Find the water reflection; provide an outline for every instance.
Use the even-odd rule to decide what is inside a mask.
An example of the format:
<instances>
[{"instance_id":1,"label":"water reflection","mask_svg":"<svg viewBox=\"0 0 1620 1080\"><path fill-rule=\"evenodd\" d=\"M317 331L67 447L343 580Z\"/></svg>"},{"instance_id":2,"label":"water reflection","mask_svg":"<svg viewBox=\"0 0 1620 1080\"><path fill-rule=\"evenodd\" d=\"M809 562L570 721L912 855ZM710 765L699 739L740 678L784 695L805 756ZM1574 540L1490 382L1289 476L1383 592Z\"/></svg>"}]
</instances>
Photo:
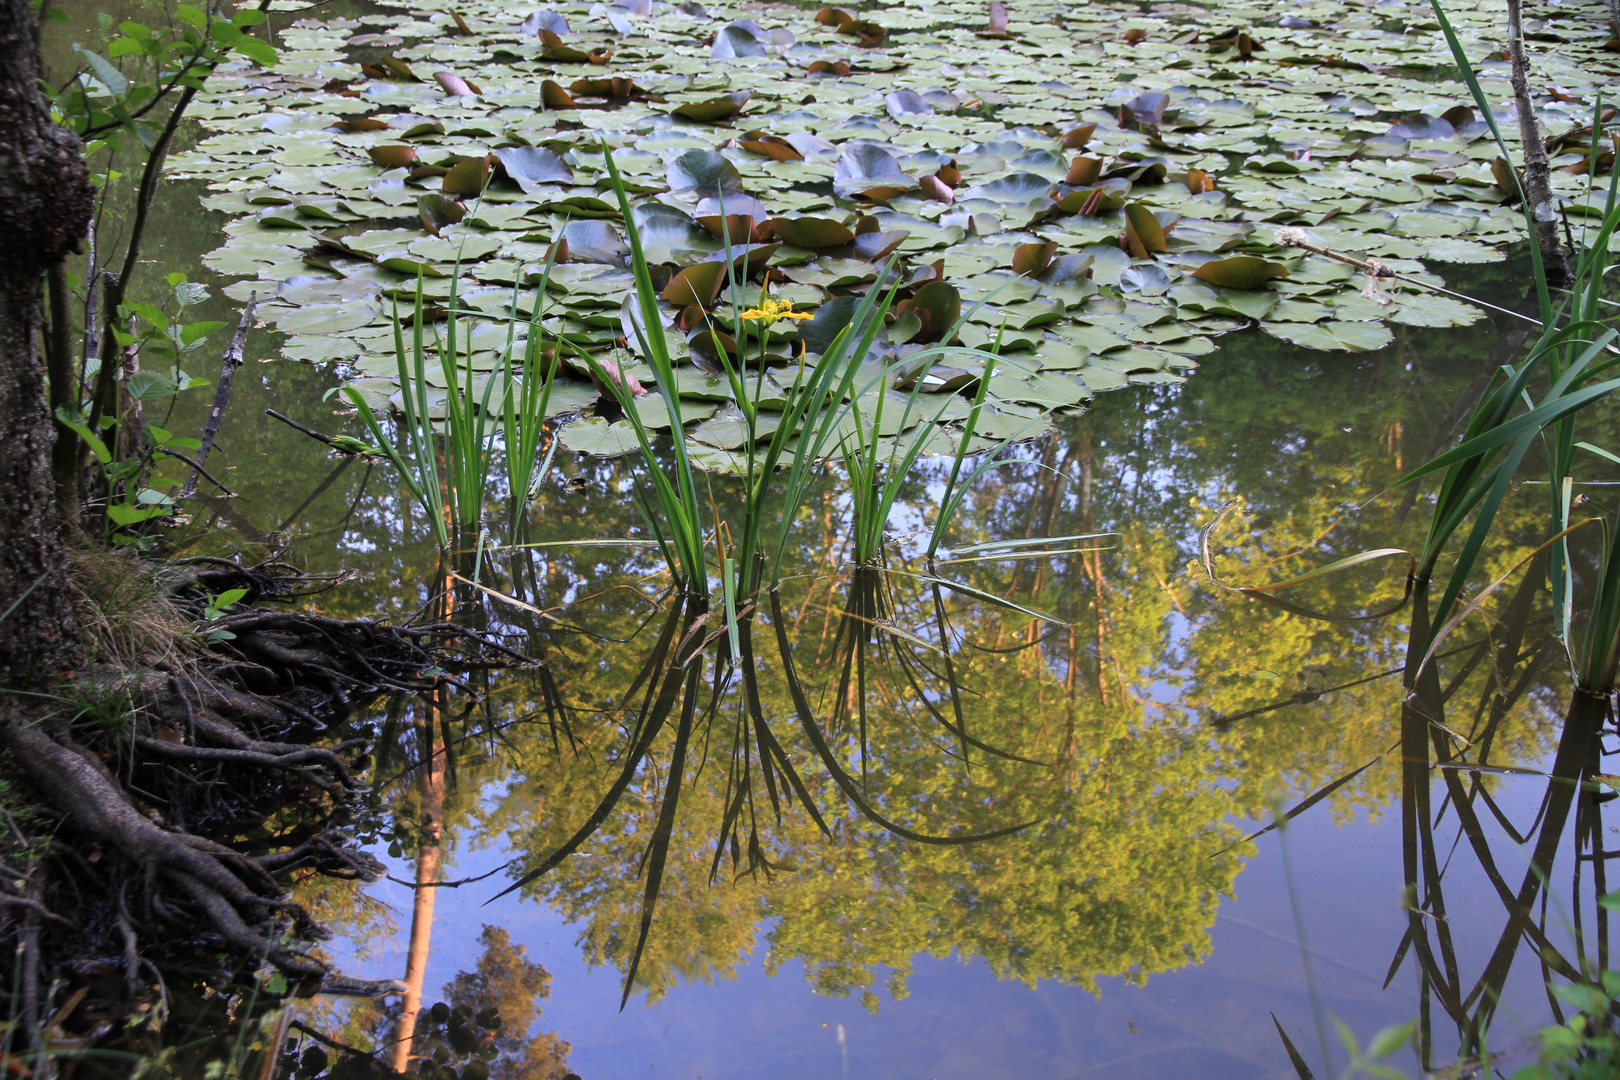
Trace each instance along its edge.
<instances>
[{"instance_id":1,"label":"water reflection","mask_svg":"<svg viewBox=\"0 0 1620 1080\"><path fill-rule=\"evenodd\" d=\"M1214 922L1256 847L1241 841L1279 810L1343 822L1397 818L1403 846L1390 849L1416 899L1382 950L1377 966L1418 992L1404 1012L1424 1017L1422 1060L1432 1066L1473 1045L1505 999L1522 1012L1541 975L1607 959L1606 926L1590 898L1603 887L1598 791L1568 802L1588 856L1550 893L1522 868L1562 834L1524 785L1490 768L1545 765L1556 745L1567 692L1540 594L1506 592L1451 639L1437 669L1450 737L1403 705L1407 616L1362 618L1399 603L1405 588L1398 559L1296 586L1279 598L1332 620L1306 618L1216 587L1276 582L1360 549L1416 543L1424 497L1374 496L1445 441L1481 385L1479 359L1500 339L1464 332L1407 335L1371 358L1300 356L1267 340L1237 339L1184 387L1111 398L979 485L945 565L907 561L906 530L926 523L930 476L919 476L886 575L850 574L840 540L846 507L830 491L794 525L798 575L751 617L749 664L671 596L646 548L558 544L562 539L640 535L623 462L567 461L533 505L527 546L487 551L454 590L457 606L545 664L446 702L442 875L455 878L457 857L498 871L478 900L554 860L520 891L573 923L584 958L627 974L651 1003L682 987L753 971L802 971L813 989L890 1013L927 957L973 958L1001 980L1115 988L1208 959ZM445 593L426 534L393 478L256 417L266 404L324 431L341 432L345 419L316 404L323 377L312 369L281 367L239 398L226 445L243 498L197 514L321 569L356 568L358 580L321 598L336 613L407 617ZM399 760L400 721L380 738L376 776L419 874L431 861L418 826L432 817L418 750ZM1238 1013L1273 1064L1288 1067L1265 1014L1274 1008L1307 1053L1314 1045L1302 995L1252 996ZM1531 491L1511 507L1488 573L1500 575L1544 539L1542 497ZM943 847L901 840L860 811L920 834L950 836L1028 826L983 844ZM1302 882L1307 914L1354 886L1331 873ZM994 543L1078 536L1042 558ZM514 926L528 906L506 899L490 918ZM1365 1037L1375 1011L1351 1002L1346 1017Z\"/></svg>"}]
</instances>

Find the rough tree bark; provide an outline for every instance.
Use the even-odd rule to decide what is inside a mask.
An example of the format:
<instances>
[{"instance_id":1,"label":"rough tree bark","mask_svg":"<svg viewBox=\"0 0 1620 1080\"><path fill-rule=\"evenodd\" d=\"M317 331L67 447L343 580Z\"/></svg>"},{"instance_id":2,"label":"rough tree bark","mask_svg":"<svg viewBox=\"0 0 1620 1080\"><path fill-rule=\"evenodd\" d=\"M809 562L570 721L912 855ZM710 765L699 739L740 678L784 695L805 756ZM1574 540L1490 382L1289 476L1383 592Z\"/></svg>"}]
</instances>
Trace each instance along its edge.
<instances>
[{"instance_id":1,"label":"rough tree bark","mask_svg":"<svg viewBox=\"0 0 1620 1080\"><path fill-rule=\"evenodd\" d=\"M75 655L76 640L51 463L55 432L47 407L44 371L38 350L42 288L46 273L79 247L92 213L92 188L77 138L53 122L37 86L39 68L30 0L0 0L0 236L5 237L6 258L0 261L0 490L5 491L6 509L0 516L0 629L0 682L9 687L42 684Z\"/></svg>"},{"instance_id":2,"label":"rough tree bark","mask_svg":"<svg viewBox=\"0 0 1620 1080\"><path fill-rule=\"evenodd\" d=\"M1528 82L1528 61L1525 48L1522 18L1522 0L1508 0L1510 78L1523 148L1526 197L1535 229L1535 240L1540 250L1549 283L1555 286L1565 286L1573 279L1569 259L1559 230L1559 220L1552 197L1549 160L1534 109Z\"/></svg>"}]
</instances>

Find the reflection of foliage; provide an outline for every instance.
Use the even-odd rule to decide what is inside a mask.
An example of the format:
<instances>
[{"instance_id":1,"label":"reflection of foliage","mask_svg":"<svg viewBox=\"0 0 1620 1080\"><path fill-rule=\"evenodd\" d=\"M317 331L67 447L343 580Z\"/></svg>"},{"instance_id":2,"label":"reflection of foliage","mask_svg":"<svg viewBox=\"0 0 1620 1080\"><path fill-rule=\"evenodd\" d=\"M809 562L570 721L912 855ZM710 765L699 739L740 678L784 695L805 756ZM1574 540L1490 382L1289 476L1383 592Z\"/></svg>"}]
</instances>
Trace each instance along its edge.
<instances>
[{"instance_id":1,"label":"reflection of foliage","mask_svg":"<svg viewBox=\"0 0 1620 1080\"><path fill-rule=\"evenodd\" d=\"M578 1080L566 1065L570 1046L552 1032L529 1034L541 1014L540 1002L549 997L551 976L542 965L529 959L524 945L513 943L506 929L486 924L480 937L484 949L474 970L461 972L441 989L445 999L419 1011L412 1043L412 1059L407 1075L440 1080ZM392 1042L399 1018L398 1002L382 1005L369 1003L356 1011L343 1034L349 1045L374 1047L377 1056L340 1054L335 1058L319 1047L290 1045L283 1056L284 1076L295 1072L300 1080L352 1080L395 1075L378 1062Z\"/></svg>"},{"instance_id":2,"label":"reflection of foliage","mask_svg":"<svg viewBox=\"0 0 1620 1080\"><path fill-rule=\"evenodd\" d=\"M432 1008L430 1023L444 1026L444 1034L434 1032L431 1036L459 1049L468 1039L467 1017L492 1033L487 1041L496 1052L489 1060L490 1074L500 1080L551 1080L564 1075L569 1046L550 1032L530 1037L527 1030L540 1015L539 1002L550 996L551 976L543 966L528 959L525 946L513 943L506 928L485 925L480 939L485 948L473 972L460 972L442 991L453 1005L445 1011L440 1003ZM419 1018L418 1039L423 1026Z\"/></svg>"}]
</instances>

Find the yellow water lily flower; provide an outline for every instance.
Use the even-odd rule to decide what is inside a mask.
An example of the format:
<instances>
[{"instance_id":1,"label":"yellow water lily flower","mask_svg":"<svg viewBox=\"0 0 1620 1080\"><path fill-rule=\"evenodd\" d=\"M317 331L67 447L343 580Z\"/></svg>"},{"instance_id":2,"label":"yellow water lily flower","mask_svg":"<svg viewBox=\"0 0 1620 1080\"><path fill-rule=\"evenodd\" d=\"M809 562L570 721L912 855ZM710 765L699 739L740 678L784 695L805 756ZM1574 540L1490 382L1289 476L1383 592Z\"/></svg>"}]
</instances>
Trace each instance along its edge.
<instances>
[{"instance_id":1,"label":"yellow water lily flower","mask_svg":"<svg viewBox=\"0 0 1620 1080\"><path fill-rule=\"evenodd\" d=\"M743 311L740 317L747 321L762 321L768 324L784 319L801 320L813 318L812 314L794 312L792 302L788 300L779 300L762 296L761 306Z\"/></svg>"}]
</instances>

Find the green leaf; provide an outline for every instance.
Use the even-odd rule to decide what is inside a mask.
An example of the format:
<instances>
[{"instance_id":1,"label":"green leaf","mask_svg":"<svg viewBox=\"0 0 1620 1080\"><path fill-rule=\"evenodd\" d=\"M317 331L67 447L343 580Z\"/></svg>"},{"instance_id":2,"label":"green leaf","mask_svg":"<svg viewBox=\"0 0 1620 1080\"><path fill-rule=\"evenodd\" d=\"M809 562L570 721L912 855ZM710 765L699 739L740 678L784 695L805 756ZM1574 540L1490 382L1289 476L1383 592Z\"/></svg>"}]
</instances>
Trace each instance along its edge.
<instances>
[{"instance_id":1,"label":"green leaf","mask_svg":"<svg viewBox=\"0 0 1620 1080\"><path fill-rule=\"evenodd\" d=\"M76 433L89 447L99 463L104 467L112 462L112 456L104 441L91 431L83 415L74 407L63 405L56 410L56 417L63 425Z\"/></svg>"},{"instance_id":2,"label":"green leaf","mask_svg":"<svg viewBox=\"0 0 1620 1080\"><path fill-rule=\"evenodd\" d=\"M130 85L128 79L112 64L98 54L87 49L75 42L71 48L84 59L92 74L113 94L119 96L126 94Z\"/></svg>"},{"instance_id":3,"label":"green leaf","mask_svg":"<svg viewBox=\"0 0 1620 1080\"><path fill-rule=\"evenodd\" d=\"M242 35L231 45L234 51L243 55L265 68L274 67L279 61L278 53L269 44L251 36Z\"/></svg>"},{"instance_id":4,"label":"green leaf","mask_svg":"<svg viewBox=\"0 0 1620 1080\"><path fill-rule=\"evenodd\" d=\"M191 306L206 301L210 295L207 286L200 283L181 281L174 283L174 293L177 303L181 308Z\"/></svg>"},{"instance_id":5,"label":"green leaf","mask_svg":"<svg viewBox=\"0 0 1620 1080\"><path fill-rule=\"evenodd\" d=\"M156 328L165 329L170 325L170 317L160 308L151 304L140 302L130 302L124 305L130 314L139 318Z\"/></svg>"},{"instance_id":6,"label":"green leaf","mask_svg":"<svg viewBox=\"0 0 1620 1080\"><path fill-rule=\"evenodd\" d=\"M218 321L204 321L185 325L181 330L181 343L183 347L189 347L198 343L204 338L215 331L224 327L226 323Z\"/></svg>"},{"instance_id":7,"label":"green leaf","mask_svg":"<svg viewBox=\"0 0 1620 1080\"><path fill-rule=\"evenodd\" d=\"M215 597L210 606L221 611L226 610L233 606L247 595L248 590L244 588L236 588L223 591Z\"/></svg>"},{"instance_id":8,"label":"green leaf","mask_svg":"<svg viewBox=\"0 0 1620 1080\"><path fill-rule=\"evenodd\" d=\"M175 379L161 371L143 369L133 373L126 381L125 386L127 392L133 400L142 402L165 399L177 393L179 388Z\"/></svg>"},{"instance_id":9,"label":"green leaf","mask_svg":"<svg viewBox=\"0 0 1620 1080\"><path fill-rule=\"evenodd\" d=\"M1375 322L1330 321L1322 323L1267 322L1262 325L1267 333L1307 348L1328 351L1364 352L1385 348L1393 339L1393 334L1387 327Z\"/></svg>"},{"instance_id":10,"label":"green leaf","mask_svg":"<svg viewBox=\"0 0 1620 1080\"><path fill-rule=\"evenodd\" d=\"M590 417L567 425L561 431L560 438L563 446L574 452L604 457L618 456L635 451L640 447L635 426L627 421L609 422L601 417Z\"/></svg>"},{"instance_id":11,"label":"green leaf","mask_svg":"<svg viewBox=\"0 0 1620 1080\"><path fill-rule=\"evenodd\" d=\"M1409 1021L1402 1024L1389 1026L1378 1032L1368 1044L1367 1055L1377 1058L1388 1056L1411 1042L1416 1026L1416 1021Z\"/></svg>"},{"instance_id":12,"label":"green leaf","mask_svg":"<svg viewBox=\"0 0 1620 1080\"><path fill-rule=\"evenodd\" d=\"M164 516L169 513L169 506L140 506L128 504L114 504L107 507L107 515L115 524L125 527L155 518Z\"/></svg>"},{"instance_id":13,"label":"green leaf","mask_svg":"<svg viewBox=\"0 0 1620 1080\"><path fill-rule=\"evenodd\" d=\"M1277 278L1287 278L1289 270L1283 264L1264 260L1253 256L1235 256L1228 258L1204 263L1192 271L1195 277L1222 287L1243 290L1254 290L1263 287L1267 281Z\"/></svg>"}]
</instances>

